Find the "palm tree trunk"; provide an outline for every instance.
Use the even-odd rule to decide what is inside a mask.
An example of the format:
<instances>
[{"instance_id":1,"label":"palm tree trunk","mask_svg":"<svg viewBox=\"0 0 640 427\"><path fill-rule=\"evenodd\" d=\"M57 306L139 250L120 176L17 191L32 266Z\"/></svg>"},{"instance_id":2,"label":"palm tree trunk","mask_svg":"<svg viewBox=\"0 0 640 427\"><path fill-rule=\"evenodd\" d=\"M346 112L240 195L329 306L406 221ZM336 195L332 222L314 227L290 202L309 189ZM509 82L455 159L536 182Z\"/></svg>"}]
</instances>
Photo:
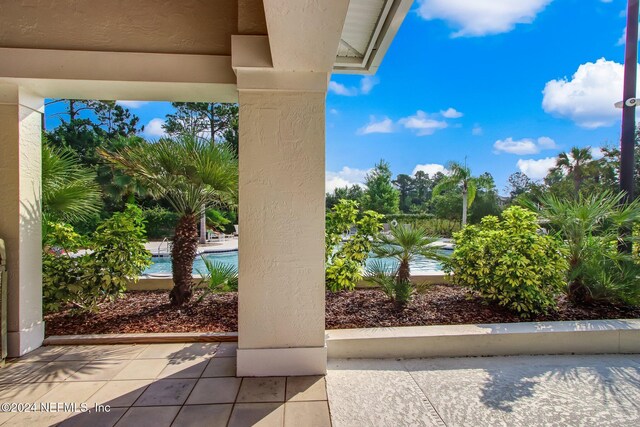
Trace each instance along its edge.
<instances>
[{"instance_id":1,"label":"palm tree trunk","mask_svg":"<svg viewBox=\"0 0 640 427\"><path fill-rule=\"evenodd\" d=\"M464 227L467 223L467 213L468 209L467 202L468 195L466 190L463 190L462 197L463 206L462 215L462 226Z\"/></svg>"},{"instance_id":2,"label":"palm tree trunk","mask_svg":"<svg viewBox=\"0 0 640 427\"><path fill-rule=\"evenodd\" d=\"M192 273L193 265L197 251L198 240L197 217L192 214L181 216L176 226L174 239L172 249L172 263L174 287L170 293L171 306L180 306L189 301L192 295Z\"/></svg>"},{"instance_id":3,"label":"palm tree trunk","mask_svg":"<svg viewBox=\"0 0 640 427\"><path fill-rule=\"evenodd\" d=\"M400 283L404 281L409 281L410 277L410 269L409 262L407 261L402 261L398 269L397 278L397 282Z\"/></svg>"}]
</instances>

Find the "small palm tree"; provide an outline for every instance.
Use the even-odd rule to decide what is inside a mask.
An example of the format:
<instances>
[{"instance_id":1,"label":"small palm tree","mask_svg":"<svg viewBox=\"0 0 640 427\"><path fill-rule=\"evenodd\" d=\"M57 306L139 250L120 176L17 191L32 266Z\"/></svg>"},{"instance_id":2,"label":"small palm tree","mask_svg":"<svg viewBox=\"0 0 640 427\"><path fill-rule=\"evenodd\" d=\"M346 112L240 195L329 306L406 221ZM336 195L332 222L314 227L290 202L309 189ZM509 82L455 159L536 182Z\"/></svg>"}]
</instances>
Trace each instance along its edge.
<instances>
[{"instance_id":1,"label":"small palm tree","mask_svg":"<svg viewBox=\"0 0 640 427\"><path fill-rule=\"evenodd\" d=\"M431 245L436 239L428 236L426 229L406 224L402 224L391 228L389 235L380 234L373 245L373 252L379 257L395 259L398 263L397 270L393 271L379 263L372 263L367 275L371 279L382 286L387 294L393 291L397 305L404 305L410 297L411 279L410 263L419 255L431 259L443 259L435 247ZM387 278L394 278L395 284L389 282Z\"/></svg>"},{"instance_id":2,"label":"small palm tree","mask_svg":"<svg viewBox=\"0 0 640 427\"><path fill-rule=\"evenodd\" d=\"M567 176L571 177L573 180L575 192L578 193L582 184L588 164L593 160L593 158L589 147L584 148L572 147L568 153L565 152L559 153L554 170L566 172Z\"/></svg>"},{"instance_id":3,"label":"small palm tree","mask_svg":"<svg viewBox=\"0 0 640 427\"><path fill-rule=\"evenodd\" d=\"M462 192L462 226L467 225L468 208L470 208L476 196L478 184L478 179L472 176L470 168L457 162L449 162L446 167L449 172L447 176L436 185L433 190L433 196L437 196L443 192L455 189L460 188Z\"/></svg>"},{"instance_id":4,"label":"small palm tree","mask_svg":"<svg viewBox=\"0 0 640 427\"><path fill-rule=\"evenodd\" d=\"M172 263L174 286L170 294L171 305L180 306L189 301L192 295L192 271L198 245L198 221L207 204L216 204L233 205L237 199L238 179L238 164L234 152L226 145L184 134L175 138L163 138L156 142L146 142L139 145L129 146L112 153L101 151L103 157L146 186L150 195L157 199L165 199L180 216L176 226L172 249Z\"/></svg>"},{"instance_id":5,"label":"small palm tree","mask_svg":"<svg viewBox=\"0 0 640 427\"><path fill-rule=\"evenodd\" d=\"M99 211L101 204L101 197L95 174L89 169L83 167L74 152L70 149L53 147L45 141L42 145L42 208L44 217L49 220L72 221L80 221L88 218Z\"/></svg>"}]
</instances>

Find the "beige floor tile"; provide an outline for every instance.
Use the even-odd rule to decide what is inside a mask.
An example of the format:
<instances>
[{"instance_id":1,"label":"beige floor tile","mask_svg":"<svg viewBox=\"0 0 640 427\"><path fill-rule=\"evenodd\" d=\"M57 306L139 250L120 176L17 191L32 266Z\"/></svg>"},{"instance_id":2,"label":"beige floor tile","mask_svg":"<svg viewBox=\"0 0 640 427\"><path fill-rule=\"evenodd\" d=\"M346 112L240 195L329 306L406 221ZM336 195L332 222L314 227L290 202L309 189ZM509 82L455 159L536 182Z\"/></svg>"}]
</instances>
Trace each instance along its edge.
<instances>
[{"instance_id":1,"label":"beige floor tile","mask_svg":"<svg viewBox=\"0 0 640 427\"><path fill-rule=\"evenodd\" d=\"M237 402L283 402L285 397L285 377L263 377L259 378L244 378L239 392Z\"/></svg>"},{"instance_id":2,"label":"beige floor tile","mask_svg":"<svg viewBox=\"0 0 640 427\"><path fill-rule=\"evenodd\" d=\"M225 378L203 378L199 379L187 401L187 404L203 404L232 403L235 401L239 387L242 379L233 377L227 377Z\"/></svg>"},{"instance_id":3,"label":"beige floor tile","mask_svg":"<svg viewBox=\"0 0 640 427\"><path fill-rule=\"evenodd\" d=\"M61 384L62 383L40 383L0 385L0 401L8 403L32 403Z\"/></svg>"},{"instance_id":4,"label":"beige floor tile","mask_svg":"<svg viewBox=\"0 0 640 427\"><path fill-rule=\"evenodd\" d=\"M201 427L222 426L226 426L230 416L233 405L229 404L219 404L215 405L188 405L183 407L175 420L173 425L177 427Z\"/></svg>"},{"instance_id":5,"label":"beige floor tile","mask_svg":"<svg viewBox=\"0 0 640 427\"><path fill-rule=\"evenodd\" d=\"M85 402L102 387L107 383L103 381L97 381L93 382L67 382L59 384L59 386L54 388L36 401L40 402L53 402L76 403L80 404Z\"/></svg>"},{"instance_id":6,"label":"beige floor tile","mask_svg":"<svg viewBox=\"0 0 640 427\"><path fill-rule=\"evenodd\" d=\"M201 376L209 361L208 358L199 357L199 358L191 360L175 359L171 359L168 364L158 376L158 378L198 378Z\"/></svg>"},{"instance_id":7,"label":"beige floor tile","mask_svg":"<svg viewBox=\"0 0 640 427\"><path fill-rule=\"evenodd\" d=\"M308 402L288 402L285 404L284 427L297 427L301 426L310 427L331 427L328 403L325 401L312 401Z\"/></svg>"},{"instance_id":8,"label":"beige floor tile","mask_svg":"<svg viewBox=\"0 0 640 427\"><path fill-rule=\"evenodd\" d=\"M6 422L2 427L48 427L55 426L69 417L74 415L74 413L62 412L27 412L17 414Z\"/></svg>"},{"instance_id":9,"label":"beige floor tile","mask_svg":"<svg viewBox=\"0 0 640 427\"><path fill-rule=\"evenodd\" d=\"M88 362L80 361L55 361L48 363L40 369L25 375L21 380L25 382L50 382L63 381L72 375L84 366Z\"/></svg>"},{"instance_id":10,"label":"beige floor tile","mask_svg":"<svg viewBox=\"0 0 640 427\"><path fill-rule=\"evenodd\" d=\"M11 384L27 382L26 377L33 374L38 370L43 368L49 362L35 362L33 363L15 363L7 364L4 368L0 368L0 384Z\"/></svg>"},{"instance_id":11,"label":"beige floor tile","mask_svg":"<svg viewBox=\"0 0 640 427\"><path fill-rule=\"evenodd\" d=\"M140 353L136 357L136 359L169 359L175 357L176 354L185 347L185 343L172 343L168 344L151 344Z\"/></svg>"},{"instance_id":12,"label":"beige floor tile","mask_svg":"<svg viewBox=\"0 0 640 427\"><path fill-rule=\"evenodd\" d=\"M128 360L96 360L87 363L71 374L66 381L106 381L110 380L125 368L130 361Z\"/></svg>"},{"instance_id":13,"label":"beige floor tile","mask_svg":"<svg viewBox=\"0 0 640 427\"><path fill-rule=\"evenodd\" d=\"M72 347L66 346L49 346L45 347L40 347L31 352L28 353L19 358L10 360L12 362L19 363L39 361L53 361L55 360L71 348Z\"/></svg>"},{"instance_id":14,"label":"beige floor tile","mask_svg":"<svg viewBox=\"0 0 640 427\"><path fill-rule=\"evenodd\" d=\"M191 360L203 357L212 357L216 352L220 343L188 343L173 356L171 357L175 359Z\"/></svg>"},{"instance_id":15,"label":"beige floor tile","mask_svg":"<svg viewBox=\"0 0 640 427\"><path fill-rule=\"evenodd\" d=\"M93 411L71 416L62 422L58 427L113 427L124 414L127 410L127 408L112 408L107 412L97 412Z\"/></svg>"},{"instance_id":16,"label":"beige floor tile","mask_svg":"<svg viewBox=\"0 0 640 427\"><path fill-rule=\"evenodd\" d=\"M325 380L323 376L304 376L300 377L287 377L286 396L286 401L308 401L327 400Z\"/></svg>"},{"instance_id":17,"label":"beige floor tile","mask_svg":"<svg viewBox=\"0 0 640 427\"><path fill-rule=\"evenodd\" d=\"M180 410L180 406L164 406L162 407L133 407L129 409L116 425L119 427L169 427L173 420Z\"/></svg>"},{"instance_id":18,"label":"beige floor tile","mask_svg":"<svg viewBox=\"0 0 640 427\"><path fill-rule=\"evenodd\" d=\"M214 356L215 357L236 357L237 343L235 342L224 342L220 343Z\"/></svg>"},{"instance_id":19,"label":"beige floor tile","mask_svg":"<svg viewBox=\"0 0 640 427\"><path fill-rule=\"evenodd\" d=\"M237 403L234 407L228 426L229 427L244 427L248 426L261 427L282 427L284 423L284 403Z\"/></svg>"},{"instance_id":20,"label":"beige floor tile","mask_svg":"<svg viewBox=\"0 0 640 427\"><path fill-rule=\"evenodd\" d=\"M101 352L96 360L111 360L134 359L141 353L149 347L145 344L139 345L126 345L104 345L100 346Z\"/></svg>"},{"instance_id":21,"label":"beige floor tile","mask_svg":"<svg viewBox=\"0 0 640 427\"><path fill-rule=\"evenodd\" d=\"M58 357L55 361L89 361L99 357L101 353L100 346L70 346L71 348Z\"/></svg>"},{"instance_id":22,"label":"beige floor tile","mask_svg":"<svg viewBox=\"0 0 640 427\"><path fill-rule=\"evenodd\" d=\"M153 380L124 380L122 381L110 381L87 400L90 405L99 404L105 404L114 407L125 407L132 406L137 399Z\"/></svg>"},{"instance_id":23,"label":"beige floor tile","mask_svg":"<svg viewBox=\"0 0 640 427\"><path fill-rule=\"evenodd\" d=\"M169 361L168 359L152 359L140 360L136 359L129 362L126 367L116 374L113 378L115 380L151 379L155 379L164 369L168 365Z\"/></svg>"},{"instance_id":24,"label":"beige floor tile","mask_svg":"<svg viewBox=\"0 0 640 427\"><path fill-rule=\"evenodd\" d=\"M180 405L184 404L191 391L194 387L196 383L197 379L165 379L153 381L136 401L134 406L163 406Z\"/></svg>"},{"instance_id":25,"label":"beige floor tile","mask_svg":"<svg viewBox=\"0 0 640 427\"><path fill-rule=\"evenodd\" d=\"M227 357L213 357L209 362L202 375L202 377L221 377L236 376L237 367L235 358Z\"/></svg>"}]
</instances>

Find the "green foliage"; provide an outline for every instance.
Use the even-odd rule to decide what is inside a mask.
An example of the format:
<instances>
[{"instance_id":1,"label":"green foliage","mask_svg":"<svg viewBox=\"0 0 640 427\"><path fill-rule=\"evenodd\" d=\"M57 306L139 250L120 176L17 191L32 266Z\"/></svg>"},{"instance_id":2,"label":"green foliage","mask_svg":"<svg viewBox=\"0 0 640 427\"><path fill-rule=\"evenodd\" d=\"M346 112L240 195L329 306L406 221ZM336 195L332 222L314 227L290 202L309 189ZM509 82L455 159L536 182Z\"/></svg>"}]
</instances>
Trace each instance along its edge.
<instances>
[{"instance_id":1,"label":"green foliage","mask_svg":"<svg viewBox=\"0 0 640 427\"><path fill-rule=\"evenodd\" d=\"M365 183L367 188L362 199L363 210L371 210L383 214L390 214L399 213L400 192L392 185L391 180L392 175L389 164L382 159L374 168L371 172L367 174Z\"/></svg>"},{"instance_id":2,"label":"green foliage","mask_svg":"<svg viewBox=\"0 0 640 427\"><path fill-rule=\"evenodd\" d=\"M326 193L326 207L327 211L331 210L339 201L343 199L356 201L356 202L360 203L364 195L364 191L362 187L356 184L357 185L348 186L337 188L331 193Z\"/></svg>"},{"instance_id":3,"label":"green foliage","mask_svg":"<svg viewBox=\"0 0 640 427\"><path fill-rule=\"evenodd\" d=\"M455 235L456 247L452 256L446 263L446 270L453 273L454 282L461 285L468 286L477 291L485 298L509 309L524 317L546 312L555 306L555 297L563 288L568 267L561 244L553 237L539 233L536 214L521 207L513 206L504 211L501 220L493 216L486 216L479 225L469 225Z\"/></svg>"},{"instance_id":4,"label":"green foliage","mask_svg":"<svg viewBox=\"0 0 640 427\"><path fill-rule=\"evenodd\" d=\"M362 271L371 249L371 238L377 234L382 229L381 220L383 216L373 211L365 211L361 219L357 221L358 211L358 203L350 200L340 200L327 216L327 220L325 236L326 282L328 289L335 292L344 289L353 290L362 277ZM358 232L346 242L340 246L341 238L355 224Z\"/></svg>"},{"instance_id":5,"label":"green foliage","mask_svg":"<svg viewBox=\"0 0 640 427\"><path fill-rule=\"evenodd\" d=\"M216 260L211 260L205 257L201 257L205 265L206 271L198 271L202 278L202 281L206 286L205 292L200 296L199 300L202 300L208 293L231 292L237 292L238 288L238 271L235 266Z\"/></svg>"},{"instance_id":6,"label":"green foliage","mask_svg":"<svg viewBox=\"0 0 640 427\"><path fill-rule=\"evenodd\" d=\"M212 229L226 232L229 228L233 228L231 219L224 215L226 213L216 209L206 209L206 217L207 227Z\"/></svg>"},{"instance_id":7,"label":"green foliage","mask_svg":"<svg viewBox=\"0 0 640 427\"><path fill-rule=\"evenodd\" d=\"M388 265L380 260L372 260L368 265L366 269L366 279L379 286L382 291L393 301L398 309L405 307L410 302L413 292L413 284L408 280L397 280L396 277L398 269L398 265Z\"/></svg>"},{"instance_id":8,"label":"green foliage","mask_svg":"<svg viewBox=\"0 0 640 427\"><path fill-rule=\"evenodd\" d=\"M102 223L91 238L85 241L69 226L61 223L49 223L43 255L43 303L46 311L57 311L62 305L70 303L78 310L91 312L96 311L100 303L120 296L125 290L130 279L136 281L138 277L150 263L151 254L144 248L145 236L145 229L142 211L134 205L128 205L124 212L114 214L111 218ZM90 250L85 253L75 253L82 247Z\"/></svg>"},{"instance_id":9,"label":"green foliage","mask_svg":"<svg viewBox=\"0 0 640 427\"><path fill-rule=\"evenodd\" d=\"M171 210L158 206L153 206L155 207L142 209L143 214L146 224L147 237L150 239L161 239L167 237L171 237L178 221L179 215Z\"/></svg>"},{"instance_id":10,"label":"green foliage","mask_svg":"<svg viewBox=\"0 0 640 427\"><path fill-rule=\"evenodd\" d=\"M100 193L99 188L95 181L95 173L81 165L77 156L69 148L55 148L45 140L42 145L42 199L43 213L46 218L53 221L77 221L86 220L98 213L101 206Z\"/></svg>"},{"instance_id":11,"label":"green foliage","mask_svg":"<svg viewBox=\"0 0 640 427\"><path fill-rule=\"evenodd\" d=\"M567 247L570 270L568 275L569 285L567 290L570 298L576 302L590 302L596 300L634 304L640 304L640 267L632 255L617 252L620 228L632 229L640 220L640 201L636 200L627 205L620 204L624 194L604 191L599 193L588 195L581 193L570 199L562 199L552 195L547 195L541 198L540 216L547 221L549 227L560 236ZM628 237L627 241L636 240Z\"/></svg>"},{"instance_id":12,"label":"green foliage","mask_svg":"<svg viewBox=\"0 0 640 427\"><path fill-rule=\"evenodd\" d=\"M410 273L410 263L414 261L418 255L431 259L443 260L436 249L431 245L436 239L429 237L425 229L405 224L391 227L389 235L379 234L373 244L373 251L377 257L392 258L396 260L397 264L391 268L387 267L379 260L374 260L367 270L367 279L379 285L386 294L400 307L405 305L410 301L413 290Z\"/></svg>"}]
</instances>

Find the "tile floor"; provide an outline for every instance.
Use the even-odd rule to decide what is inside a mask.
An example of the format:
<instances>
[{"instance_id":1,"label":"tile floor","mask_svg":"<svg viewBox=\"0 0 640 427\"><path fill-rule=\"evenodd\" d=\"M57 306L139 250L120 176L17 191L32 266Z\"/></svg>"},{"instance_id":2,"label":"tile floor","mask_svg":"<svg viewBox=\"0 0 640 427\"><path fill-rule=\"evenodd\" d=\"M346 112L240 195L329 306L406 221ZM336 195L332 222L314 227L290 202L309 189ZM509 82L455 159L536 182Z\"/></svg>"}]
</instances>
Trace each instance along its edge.
<instances>
[{"instance_id":1,"label":"tile floor","mask_svg":"<svg viewBox=\"0 0 640 427\"><path fill-rule=\"evenodd\" d=\"M0 369L0 404L36 404L29 412L15 412L18 408L14 405L14 412L0 411L0 426L134 426L138 427L151 426L331 426L324 377L310 377L235 378L235 343L196 343L192 344L171 344L43 347L22 358L9 362L6 367ZM109 412L99 410L100 405L109 405ZM82 412L82 404L87 405L88 412Z\"/></svg>"}]
</instances>

